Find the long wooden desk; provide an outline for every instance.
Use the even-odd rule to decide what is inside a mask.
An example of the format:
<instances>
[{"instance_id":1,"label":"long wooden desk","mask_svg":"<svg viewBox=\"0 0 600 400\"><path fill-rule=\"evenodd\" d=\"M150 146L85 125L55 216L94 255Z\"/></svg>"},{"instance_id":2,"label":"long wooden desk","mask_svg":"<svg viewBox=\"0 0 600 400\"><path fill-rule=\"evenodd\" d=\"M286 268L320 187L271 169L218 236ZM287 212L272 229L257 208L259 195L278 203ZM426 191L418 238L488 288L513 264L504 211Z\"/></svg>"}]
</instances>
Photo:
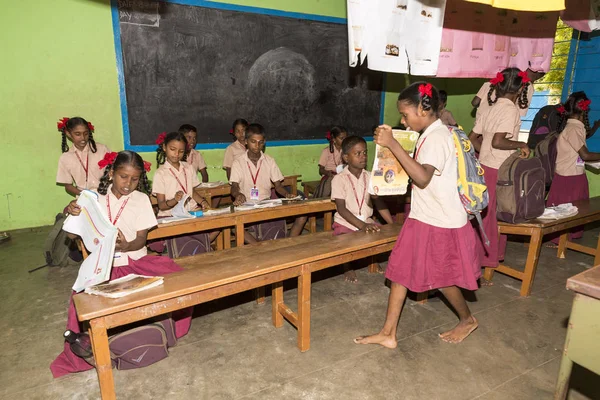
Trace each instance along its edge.
<instances>
[{"instance_id":1,"label":"long wooden desk","mask_svg":"<svg viewBox=\"0 0 600 400\"><path fill-rule=\"evenodd\" d=\"M568 229L600 220L600 197L595 197L588 200L572 202L578 209L578 215L558 220L533 220L525 223L511 224L499 222L499 233L525 236L529 236L529 248L525 266L523 271L502 264L495 268L485 268L484 278L488 280L492 279L494 271L500 272L522 281L520 296L529 296L532 288L544 235L560 232L564 232L560 237L557 255L560 258L565 258L566 249L570 249L594 256L594 265L600 264L600 239L596 248L588 247L568 240Z\"/></svg>"},{"instance_id":2,"label":"long wooden desk","mask_svg":"<svg viewBox=\"0 0 600 400\"><path fill-rule=\"evenodd\" d=\"M223 229L223 242L219 241L219 248L230 248L230 228L236 227L236 244L241 247L244 243L244 226L253 223L302 215L309 215L309 231L312 233L316 232L316 214L324 213L324 230L328 231L332 229L332 213L336 210L335 203L328 199L311 199L291 203L278 206L245 211L240 211L212 216L205 216L192 219L160 224L148 233L148 240L152 240L176 236L191 233L219 229Z\"/></svg>"},{"instance_id":3,"label":"long wooden desk","mask_svg":"<svg viewBox=\"0 0 600 400\"><path fill-rule=\"evenodd\" d=\"M223 196L231 196L231 186L228 182L224 184L216 187L210 188L202 187L198 187L194 189L195 193L196 193L203 197L211 204L212 197ZM285 186L291 186L291 194L297 195L297 189L298 179L302 175L292 175L284 177L282 185Z\"/></svg>"},{"instance_id":4,"label":"long wooden desk","mask_svg":"<svg viewBox=\"0 0 600 400\"><path fill-rule=\"evenodd\" d=\"M566 400L569 389L569 382L573 364L576 363L595 373L600 375L600 327L599 319L600 313L600 265L583 272L568 279L566 287L576 293L574 298L558 377L554 400Z\"/></svg>"},{"instance_id":5,"label":"long wooden desk","mask_svg":"<svg viewBox=\"0 0 600 400\"><path fill-rule=\"evenodd\" d=\"M165 276L163 285L118 299L113 299L81 293L73 297L79 321L89 321L89 332L92 344L102 399L115 399L114 383L108 343L108 329L125 325L266 285L273 284L272 307L272 320L275 327L281 327L285 318L298 329L297 344L302 352L310 349L310 314L311 272L390 251L393 247L401 227L395 224L383 226L380 232L370 234L361 232L346 235L334 236L328 232L264 242L253 245L178 259L177 263L187 269ZM296 313L283 301L283 280L298 278L298 298Z\"/></svg>"}]
</instances>

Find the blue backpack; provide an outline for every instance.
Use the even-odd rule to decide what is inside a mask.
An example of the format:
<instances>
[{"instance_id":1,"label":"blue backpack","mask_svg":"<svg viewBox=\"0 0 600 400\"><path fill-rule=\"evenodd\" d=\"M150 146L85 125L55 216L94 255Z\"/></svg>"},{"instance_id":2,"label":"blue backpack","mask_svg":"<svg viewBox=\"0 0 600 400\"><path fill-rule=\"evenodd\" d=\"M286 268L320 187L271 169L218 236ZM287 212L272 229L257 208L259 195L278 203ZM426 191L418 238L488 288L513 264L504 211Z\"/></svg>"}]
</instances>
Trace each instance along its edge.
<instances>
[{"instance_id":1,"label":"blue backpack","mask_svg":"<svg viewBox=\"0 0 600 400\"><path fill-rule=\"evenodd\" d=\"M486 246L490 243L484 230L481 216L481 212L488 206L489 196L485 182L484 175L484 171L475 155L474 149L471 142L463 130L453 127L449 127L456 150L458 175L457 182L457 188L461 202L470 219L475 218L479 224L480 230Z\"/></svg>"}]
</instances>

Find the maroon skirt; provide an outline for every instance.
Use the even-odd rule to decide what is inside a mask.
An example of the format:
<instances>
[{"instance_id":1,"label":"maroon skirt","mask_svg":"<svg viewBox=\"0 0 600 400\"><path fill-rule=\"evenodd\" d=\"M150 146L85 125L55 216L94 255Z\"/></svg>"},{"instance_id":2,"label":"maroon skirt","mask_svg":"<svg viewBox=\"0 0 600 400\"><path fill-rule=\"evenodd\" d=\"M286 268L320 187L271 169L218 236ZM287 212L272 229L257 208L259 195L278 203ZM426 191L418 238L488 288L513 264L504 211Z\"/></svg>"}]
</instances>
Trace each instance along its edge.
<instances>
[{"instance_id":1,"label":"maroon skirt","mask_svg":"<svg viewBox=\"0 0 600 400\"><path fill-rule=\"evenodd\" d=\"M589 186L587 177L585 174L570 176L562 176L555 173L552 182L546 203L547 207L555 206L566 203L571 203L575 201L589 199ZM577 239L583 237L583 225L572 229L569 234L569 239ZM560 234L550 236L553 242L558 243L558 238Z\"/></svg>"},{"instance_id":2,"label":"maroon skirt","mask_svg":"<svg viewBox=\"0 0 600 400\"><path fill-rule=\"evenodd\" d=\"M184 270L167 257L148 255L137 260L129 259L129 263L127 266L113 267L111 271L111 280L123 277L130 274L134 274L150 276L160 276ZM65 341L63 352L51 363L50 368L55 379L66 374L84 371L94 368L82 358L76 355L71 351L69 343ZM187 334L190 328L193 308L190 308L173 313L173 318L175 322L176 337L179 338ZM67 323L66 329L70 330L76 333L81 333L80 323L77 318L76 311L71 294L69 305Z\"/></svg>"},{"instance_id":3,"label":"maroon skirt","mask_svg":"<svg viewBox=\"0 0 600 400\"><path fill-rule=\"evenodd\" d=\"M481 247L479 250L482 255L482 265L486 267L498 267L499 261L504 260L507 241L507 235L499 235L498 230L498 222L496 214L497 205L496 194L496 186L498 179L498 170L483 165L485 181L488 189L489 201L487 208L482 212L483 224L483 228L490 242L490 246L485 246L481 240Z\"/></svg>"},{"instance_id":4,"label":"maroon skirt","mask_svg":"<svg viewBox=\"0 0 600 400\"><path fill-rule=\"evenodd\" d=\"M456 286L470 290L476 290L478 286L477 281L481 274L480 254L478 250L480 239L470 222L460 228L439 228L409 217L404 224L390 256L385 276L393 282L403 285L413 292L421 292L445 287Z\"/></svg>"}]
</instances>

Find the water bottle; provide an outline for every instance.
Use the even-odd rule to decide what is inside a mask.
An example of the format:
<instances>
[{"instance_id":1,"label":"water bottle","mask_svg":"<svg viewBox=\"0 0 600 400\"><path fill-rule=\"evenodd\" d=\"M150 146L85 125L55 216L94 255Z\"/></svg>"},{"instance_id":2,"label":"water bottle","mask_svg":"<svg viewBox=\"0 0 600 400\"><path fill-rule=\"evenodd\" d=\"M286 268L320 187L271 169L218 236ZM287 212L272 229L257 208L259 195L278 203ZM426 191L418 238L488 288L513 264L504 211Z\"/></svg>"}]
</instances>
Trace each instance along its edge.
<instances>
[{"instance_id":1,"label":"water bottle","mask_svg":"<svg viewBox=\"0 0 600 400\"><path fill-rule=\"evenodd\" d=\"M92 358L93 354L91 346L91 342L87 334L76 333L70 330L66 330L63 335L65 339L70 345L71 351L78 356L84 358Z\"/></svg>"}]
</instances>

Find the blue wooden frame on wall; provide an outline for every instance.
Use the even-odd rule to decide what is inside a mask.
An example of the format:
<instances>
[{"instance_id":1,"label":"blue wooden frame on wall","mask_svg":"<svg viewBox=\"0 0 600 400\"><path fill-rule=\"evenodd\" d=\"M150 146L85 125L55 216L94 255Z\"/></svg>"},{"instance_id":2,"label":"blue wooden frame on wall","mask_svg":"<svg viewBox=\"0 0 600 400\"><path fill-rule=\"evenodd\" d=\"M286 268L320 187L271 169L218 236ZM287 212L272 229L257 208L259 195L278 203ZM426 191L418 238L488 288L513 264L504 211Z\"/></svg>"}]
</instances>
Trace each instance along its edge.
<instances>
[{"instance_id":1,"label":"blue wooden frame on wall","mask_svg":"<svg viewBox=\"0 0 600 400\"><path fill-rule=\"evenodd\" d=\"M124 149L139 152L152 152L156 150L156 146L152 145L132 145L130 135L123 60L118 4L118 0L111 0L111 9L119 88L121 115L124 139ZM239 5L202 0L160 0L160 1L178 4L252 13L263 14L284 17L342 24L346 24L347 20L343 18L283 11L279 10ZM324 139L308 139L306 140L292 140L270 141L269 146L280 146L301 145L324 144L328 142ZM226 143L198 143L196 149L225 149L231 142ZM380 118L380 123L383 123L385 106L385 73L381 95ZM370 136L366 140L373 140Z\"/></svg>"}]
</instances>

